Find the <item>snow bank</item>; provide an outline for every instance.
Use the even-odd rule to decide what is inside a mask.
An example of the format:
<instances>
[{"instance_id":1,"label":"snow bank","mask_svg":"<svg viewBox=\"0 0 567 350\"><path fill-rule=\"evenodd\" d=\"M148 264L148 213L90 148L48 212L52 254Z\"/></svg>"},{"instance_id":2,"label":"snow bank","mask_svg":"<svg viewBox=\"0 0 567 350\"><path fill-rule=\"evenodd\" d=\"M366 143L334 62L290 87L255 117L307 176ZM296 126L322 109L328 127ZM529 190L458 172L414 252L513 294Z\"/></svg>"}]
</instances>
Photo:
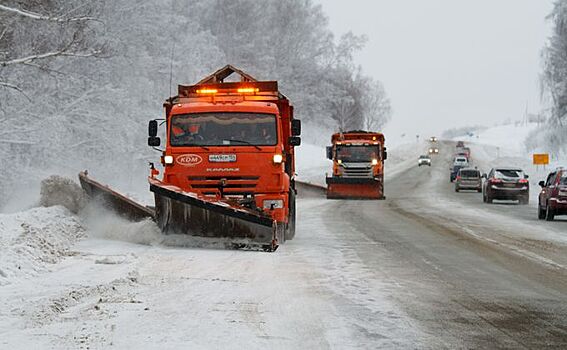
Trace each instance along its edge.
<instances>
[{"instance_id":1,"label":"snow bank","mask_svg":"<svg viewBox=\"0 0 567 350\"><path fill-rule=\"evenodd\" d=\"M76 241L85 235L85 231L76 217L72 216L68 210L60 206L45 208L36 208L13 214L0 214L0 285L4 285L18 279L30 277L49 270L49 266L56 263L70 254L69 249Z\"/></svg>"}]
</instances>

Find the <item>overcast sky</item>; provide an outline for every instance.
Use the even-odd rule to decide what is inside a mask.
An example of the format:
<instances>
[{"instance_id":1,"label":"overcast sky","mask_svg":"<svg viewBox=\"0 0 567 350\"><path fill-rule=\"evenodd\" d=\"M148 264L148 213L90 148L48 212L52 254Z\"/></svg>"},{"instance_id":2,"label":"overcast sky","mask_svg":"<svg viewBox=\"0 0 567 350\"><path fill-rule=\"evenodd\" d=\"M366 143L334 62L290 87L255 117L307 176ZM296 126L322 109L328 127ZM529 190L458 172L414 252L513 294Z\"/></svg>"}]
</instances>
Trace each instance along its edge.
<instances>
[{"instance_id":1,"label":"overcast sky","mask_svg":"<svg viewBox=\"0 0 567 350\"><path fill-rule=\"evenodd\" d=\"M546 19L552 8L553 0L315 0L322 5L330 20L330 27L337 36L350 30L368 37L366 48L357 55L357 60L365 72L383 82L392 102L394 115L386 130L396 140L402 132L415 138L416 134L428 135L437 134L450 127L479 124L490 125L509 119L515 120L523 117L527 105L531 113L540 110L539 90L540 54L550 32L550 23Z\"/></svg>"}]
</instances>

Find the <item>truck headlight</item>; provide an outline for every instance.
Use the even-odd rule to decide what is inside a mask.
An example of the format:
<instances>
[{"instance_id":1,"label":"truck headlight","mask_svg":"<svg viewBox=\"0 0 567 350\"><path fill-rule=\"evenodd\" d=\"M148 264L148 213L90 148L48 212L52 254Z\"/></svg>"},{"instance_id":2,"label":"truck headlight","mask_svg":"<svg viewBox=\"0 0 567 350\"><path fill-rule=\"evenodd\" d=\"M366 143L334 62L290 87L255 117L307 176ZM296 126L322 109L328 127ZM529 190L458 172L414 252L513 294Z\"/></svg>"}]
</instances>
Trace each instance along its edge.
<instances>
[{"instance_id":1,"label":"truck headlight","mask_svg":"<svg viewBox=\"0 0 567 350\"><path fill-rule=\"evenodd\" d=\"M164 156L164 163L167 164L173 164L174 160L173 156L169 155L165 155L167 156Z\"/></svg>"},{"instance_id":2,"label":"truck headlight","mask_svg":"<svg viewBox=\"0 0 567 350\"><path fill-rule=\"evenodd\" d=\"M273 162L277 164L278 164L282 163L283 159L283 156L280 154L274 154L273 158Z\"/></svg>"},{"instance_id":3,"label":"truck headlight","mask_svg":"<svg viewBox=\"0 0 567 350\"><path fill-rule=\"evenodd\" d=\"M372 159L371 164L373 165L377 165L378 164L378 160L376 159Z\"/></svg>"},{"instance_id":4,"label":"truck headlight","mask_svg":"<svg viewBox=\"0 0 567 350\"><path fill-rule=\"evenodd\" d=\"M263 203L263 208L266 209L279 209L283 208L283 200L279 199L281 200L264 200Z\"/></svg>"}]
</instances>

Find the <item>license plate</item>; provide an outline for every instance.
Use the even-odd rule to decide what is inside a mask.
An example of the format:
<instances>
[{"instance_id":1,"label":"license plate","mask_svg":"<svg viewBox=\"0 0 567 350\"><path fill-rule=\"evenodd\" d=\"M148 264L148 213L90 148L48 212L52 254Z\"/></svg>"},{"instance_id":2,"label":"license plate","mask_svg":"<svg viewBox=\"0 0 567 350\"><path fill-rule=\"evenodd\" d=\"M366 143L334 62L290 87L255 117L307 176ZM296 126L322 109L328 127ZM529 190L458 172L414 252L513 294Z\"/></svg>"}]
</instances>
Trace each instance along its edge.
<instances>
[{"instance_id":1,"label":"license plate","mask_svg":"<svg viewBox=\"0 0 567 350\"><path fill-rule=\"evenodd\" d=\"M516 187L516 184L514 183L504 183L504 186L507 187Z\"/></svg>"},{"instance_id":2,"label":"license plate","mask_svg":"<svg viewBox=\"0 0 567 350\"><path fill-rule=\"evenodd\" d=\"M209 162L236 162L237 156L236 158L236 154L215 154L213 155L209 155Z\"/></svg>"}]
</instances>

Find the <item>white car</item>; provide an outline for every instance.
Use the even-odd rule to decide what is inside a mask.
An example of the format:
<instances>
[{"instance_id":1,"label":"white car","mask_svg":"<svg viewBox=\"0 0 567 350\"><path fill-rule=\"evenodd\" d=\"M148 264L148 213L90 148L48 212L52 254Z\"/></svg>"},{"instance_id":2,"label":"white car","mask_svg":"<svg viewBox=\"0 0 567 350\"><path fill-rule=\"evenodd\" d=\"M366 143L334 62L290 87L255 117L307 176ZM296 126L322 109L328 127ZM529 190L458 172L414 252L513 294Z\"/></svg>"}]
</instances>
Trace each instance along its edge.
<instances>
[{"instance_id":1,"label":"white car","mask_svg":"<svg viewBox=\"0 0 567 350\"><path fill-rule=\"evenodd\" d=\"M418 166L426 165L431 166L431 160L430 156L426 155L421 155L418 159Z\"/></svg>"},{"instance_id":2,"label":"white car","mask_svg":"<svg viewBox=\"0 0 567 350\"><path fill-rule=\"evenodd\" d=\"M468 159L466 157L462 156L458 156L454 158L453 165L456 166L461 166L465 167L469 165Z\"/></svg>"}]
</instances>

